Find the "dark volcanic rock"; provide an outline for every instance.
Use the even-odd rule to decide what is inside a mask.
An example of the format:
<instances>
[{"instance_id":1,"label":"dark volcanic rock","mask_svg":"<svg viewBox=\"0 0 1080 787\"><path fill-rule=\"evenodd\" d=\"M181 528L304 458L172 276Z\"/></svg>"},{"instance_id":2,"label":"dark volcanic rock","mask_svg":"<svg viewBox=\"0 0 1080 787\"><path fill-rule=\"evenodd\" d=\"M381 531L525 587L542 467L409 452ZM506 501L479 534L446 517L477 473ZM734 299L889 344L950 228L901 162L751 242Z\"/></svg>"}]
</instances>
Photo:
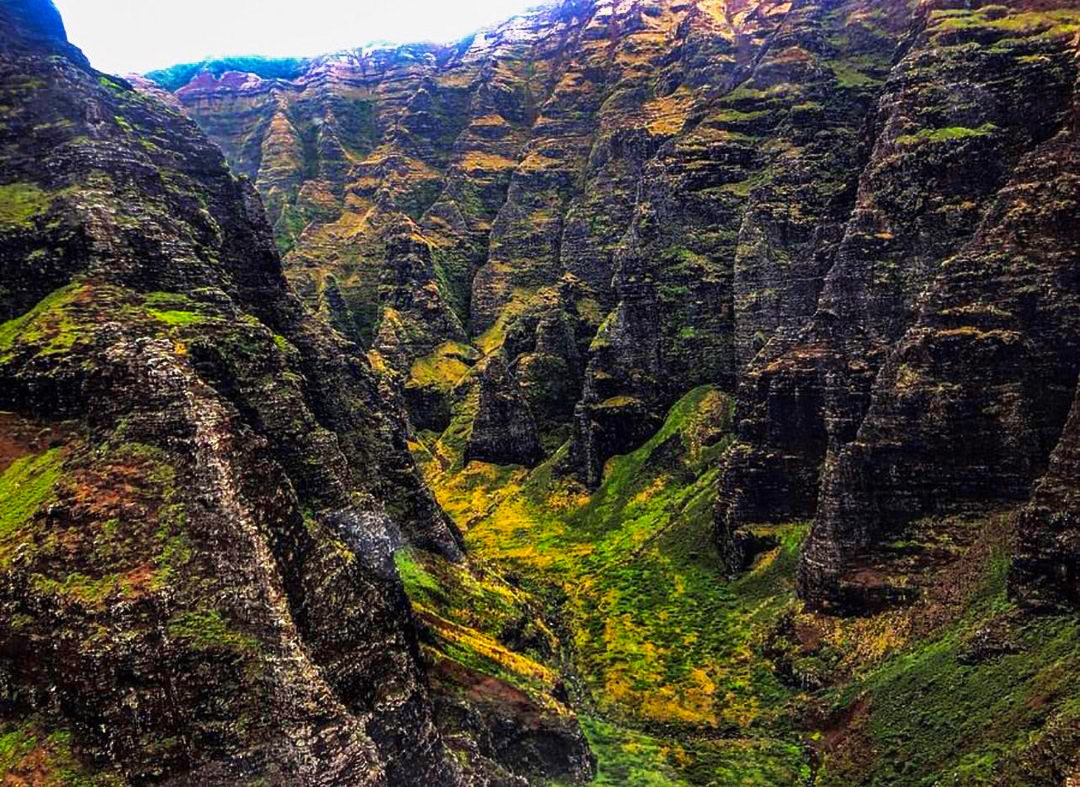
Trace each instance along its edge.
<instances>
[{"instance_id":1,"label":"dark volcanic rock","mask_svg":"<svg viewBox=\"0 0 1080 787\"><path fill-rule=\"evenodd\" d=\"M513 687L454 663L445 661L432 675L433 684L437 687L444 682L457 691L439 691L436 708L440 727L448 737L463 732L467 733L473 761L494 763L504 772L493 777L492 784L523 785L530 783L516 774L528 774L534 777L587 784L595 776L596 762L581 731L571 718L551 714L522 692Z\"/></svg>"},{"instance_id":2,"label":"dark volcanic rock","mask_svg":"<svg viewBox=\"0 0 1080 787\"><path fill-rule=\"evenodd\" d=\"M5 0L3 7L4 14L0 19L0 51L6 54L25 53L46 48L59 52L81 65L87 65L86 59L78 49L68 43L65 28L61 17L52 0Z\"/></svg>"},{"instance_id":3,"label":"dark volcanic rock","mask_svg":"<svg viewBox=\"0 0 1080 787\"><path fill-rule=\"evenodd\" d=\"M918 516L999 506L1024 499L1060 429L1076 372L1075 324L1074 213L1070 119L1076 71L1069 35L1057 33L1050 14L1017 37L998 11L971 11L963 23L927 8L883 90L872 126L873 145L847 227L812 319L799 331L778 331L750 365L740 383L738 418L740 441L729 454L718 519L721 540L749 523L818 515L801 564L801 591L813 604L859 609L861 593L870 605L910 595L894 587L845 586L845 575L874 560L873 551Z\"/></svg>"},{"instance_id":4,"label":"dark volcanic rock","mask_svg":"<svg viewBox=\"0 0 1080 787\"><path fill-rule=\"evenodd\" d=\"M231 177L221 156L142 78L130 85L89 71L47 0L6 0L0 21L0 407L16 411L0 452L17 503L0 523L0 684L14 716L73 731L80 755L135 780L283 780L388 783L587 778L593 766L577 725L472 672L435 680L445 732L471 762L459 773L435 727L408 608L393 568L393 550L409 544L460 562L463 543L416 474L405 437L417 427L416 446L449 473L471 460L533 466L560 448L561 467L596 487L610 457L639 448L687 390L706 383L736 394L735 441L723 458L715 534L727 569L740 572L771 544L757 524L815 520L799 566L799 591L812 608L855 615L916 599L909 568L934 550L906 550L944 518L979 522L989 510L1022 508L1011 593L1030 607L1079 603L1077 378L1080 373L1080 172L1075 1L885 0L574 0L550 5L457 43L348 51L256 73L199 67L169 100L200 125L263 198L278 249L252 189ZM972 642L964 658L980 664L1012 649L991 634ZM817 688L819 675L791 670L792 681Z\"/></svg>"},{"instance_id":5,"label":"dark volcanic rock","mask_svg":"<svg viewBox=\"0 0 1080 787\"><path fill-rule=\"evenodd\" d=\"M1052 455L1049 471L1038 483L1031 502L1019 515L1020 541L1010 577L1010 590L1025 606L1036 607L1067 605L1080 606L1080 388L1060 442Z\"/></svg>"},{"instance_id":6,"label":"dark volcanic rock","mask_svg":"<svg viewBox=\"0 0 1080 787\"><path fill-rule=\"evenodd\" d=\"M544 456L529 407L499 353L486 358L477 368L476 379L478 405L465 453L465 461L477 460L502 464L533 465Z\"/></svg>"},{"instance_id":7,"label":"dark volcanic rock","mask_svg":"<svg viewBox=\"0 0 1080 787\"><path fill-rule=\"evenodd\" d=\"M879 27L872 35L837 36L837 24L861 30L859 4L803 3L786 15L778 4L760 3L727 20L732 38L714 44L725 53L708 76L732 88L712 96L691 91L685 126L660 145L644 167L633 222L616 253L613 283L619 303L599 330L593 344L573 451L583 478L595 484L597 469L614 452L639 445L641 436L687 388L707 382L734 389L743 365L776 333L793 330L812 313L854 192L859 130L872 103L877 76L885 74L897 40ZM857 62L860 76L851 84L839 77L833 65ZM890 27L907 18L887 3L881 17ZM629 400L637 402L621 414L603 402Z\"/></svg>"},{"instance_id":8,"label":"dark volcanic rock","mask_svg":"<svg viewBox=\"0 0 1080 787\"><path fill-rule=\"evenodd\" d=\"M844 586L845 576L879 560L878 547L919 517L1015 505L1026 500L1058 440L1075 381L1074 154L1076 67L1075 4L1064 0L1024 0L1012 4L843 0L615 3L558 3L448 47L420 46L339 54L305 63L302 76L283 81L251 74L201 74L176 92L182 104L224 148L234 166L256 178L288 254L287 270L303 294L348 334L372 346L400 374L415 424L436 430L474 428L477 458L535 462L533 426L548 454L570 437L563 468L596 486L609 457L638 448L685 391L705 382L737 393L736 442L725 458L715 527L721 551L733 569L745 562L755 523L817 519L800 571L802 593L818 606L890 603L912 595L897 587ZM479 408L484 421L475 429L461 369L445 345L472 342L479 357L498 354L528 404Z\"/></svg>"},{"instance_id":9,"label":"dark volcanic rock","mask_svg":"<svg viewBox=\"0 0 1080 787\"><path fill-rule=\"evenodd\" d=\"M1068 411L1080 365L1080 308L1078 238L1080 219L1072 87L1076 80L1075 61L1066 40L1010 40L1008 78L990 83L1000 98L980 103L980 111L995 114L970 141L954 130L914 143L901 137L891 144L920 146L923 161L938 165L930 194L965 196L976 205L988 186L1000 190L984 203L972 240L953 252L945 242L953 227L947 202L936 211L942 219L921 212L918 223L940 222L922 253L944 254L923 285L911 272L903 275L909 295L901 298L883 270L863 293L845 276L843 311L854 305L872 318L862 320L863 330L881 320L878 337L845 338L847 365L826 382L826 411L832 444L825 466L817 524L806 547L801 574L803 591L812 602L823 601L865 550L890 539L904 524L924 516L987 509L1023 501L1045 465ZM908 330L876 359L873 347L910 319ZM1018 112L1012 97L1031 94L1039 83L1039 97ZM1045 53L1036 73L1021 65L1033 50ZM1000 63L972 63L966 79L984 69L993 76ZM936 57L914 50L908 59L919 63ZM949 174L953 157L971 162ZM931 28L927 41L938 44L941 34ZM969 173L977 158L981 162L978 179ZM884 183L874 190L877 195L889 193ZM908 301L910 318L898 307Z\"/></svg>"}]
</instances>

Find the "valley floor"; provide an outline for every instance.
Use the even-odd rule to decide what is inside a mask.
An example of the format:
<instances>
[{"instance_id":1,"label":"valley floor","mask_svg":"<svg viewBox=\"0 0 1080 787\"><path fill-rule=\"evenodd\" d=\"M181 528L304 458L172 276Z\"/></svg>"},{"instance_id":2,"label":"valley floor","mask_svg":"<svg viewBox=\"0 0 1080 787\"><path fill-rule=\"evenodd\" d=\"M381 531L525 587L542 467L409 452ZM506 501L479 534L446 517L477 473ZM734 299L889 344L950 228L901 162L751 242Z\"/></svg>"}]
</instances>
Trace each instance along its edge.
<instances>
[{"instance_id":1,"label":"valley floor","mask_svg":"<svg viewBox=\"0 0 1080 787\"><path fill-rule=\"evenodd\" d=\"M423 434L413 448L442 504L462 528L475 559L470 569L414 552L399 552L398 563L415 610L423 622L432 674L484 704L528 700L555 720L576 713L597 759L597 785L1063 784L1071 776L1080 737L1080 689L1071 678L1080 670L1080 626L1074 617L1025 617L1010 605L1005 588L1010 515L936 522L921 543L899 541L891 546L922 591L919 603L866 618L839 619L807 614L795 597L795 567L806 523L761 529L775 544L738 580L723 577L711 537L716 472L730 436L731 401L707 386L691 392L672 409L662 429L638 451L609 461L603 483L593 494L557 473L561 453L535 470L462 462L451 428L443 435Z\"/></svg>"}]
</instances>

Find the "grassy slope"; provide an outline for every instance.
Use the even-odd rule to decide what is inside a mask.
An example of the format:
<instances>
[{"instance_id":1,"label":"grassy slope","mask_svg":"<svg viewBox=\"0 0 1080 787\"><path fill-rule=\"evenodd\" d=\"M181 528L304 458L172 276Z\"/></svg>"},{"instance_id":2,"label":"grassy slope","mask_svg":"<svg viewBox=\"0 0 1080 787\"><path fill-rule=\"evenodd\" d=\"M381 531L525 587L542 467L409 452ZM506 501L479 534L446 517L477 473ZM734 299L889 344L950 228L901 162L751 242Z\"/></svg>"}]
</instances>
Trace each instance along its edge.
<instances>
[{"instance_id":1,"label":"grassy slope","mask_svg":"<svg viewBox=\"0 0 1080 787\"><path fill-rule=\"evenodd\" d=\"M94 773L78 760L71 750L71 734L65 730L47 731L33 721L27 721L20 724L0 724L0 776L4 777L3 784L19 785L28 784L52 787L118 787L124 783L118 776L106 773Z\"/></svg>"},{"instance_id":2,"label":"grassy slope","mask_svg":"<svg viewBox=\"0 0 1080 787\"><path fill-rule=\"evenodd\" d=\"M433 605L460 626L453 648L441 647L451 658L495 673L541 697L563 674L572 686L571 699L598 759L597 785L1060 784L1080 747L1080 690L1070 678L1080 670L1080 625L1074 617L1021 617L1004 592L1011 518L1005 515L963 524L979 536L952 551L954 561L924 569L934 590L914 607L863 619L841 620L802 613L794 597L794 568L805 525L794 524L773 529L781 546L761 558L750 573L731 583L719 574L709 534L718 460L728 441L729 398L707 387L694 390L674 407L661 431L636 452L610 461L602 486L592 494L554 472L561 455L535 470L455 462L445 440L415 447L440 500L463 527L485 589L432 570L416 577L411 556L401 562L413 601L429 612ZM520 653L529 663L516 662L499 638L512 618L532 621L545 645ZM779 654L783 620L795 623L787 657ZM777 677L785 657L794 665L795 679ZM982 640L998 642L979 658L971 655ZM487 650L470 645L463 633L478 633Z\"/></svg>"},{"instance_id":3,"label":"grassy slope","mask_svg":"<svg viewBox=\"0 0 1080 787\"><path fill-rule=\"evenodd\" d=\"M799 738L792 733L785 709L792 695L754 653L756 643L793 600L793 563L805 528L797 525L779 529L783 545L740 581L729 585L719 573L709 537L719 457L729 440L730 399L709 387L693 390L673 408L662 430L636 452L610 461L603 485L593 494L554 473L560 454L533 472L473 463L461 470L451 461L445 474L420 446L417 451L443 504L462 525L474 557L514 580L533 605L557 623L570 655L562 666L576 688L574 700L599 761L598 784L712 783L723 773L727 783L793 783L809 773ZM407 580L413 598L424 607L431 595Z\"/></svg>"},{"instance_id":4,"label":"grassy slope","mask_svg":"<svg viewBox=\"0 0 1080 787\"><path fill-rule=\"evenodd\" d=\"M880 663L826 693L826 700L845 713L840 745L826 755L816 783L824 785L870 784L875 785L1057 785L1080 776L1080 694L1075 678L1080 670L1080 624L1075 615L1023 615L1007 599L1008 553L998 547L991 550L979 588L956 611L957 617L925 635L912 636Z\"/></svg>"},{"instance_id":5,"label":"grassy slope","mask_svg":"<svg viewBox=\"0 0 1080 787\"><path fill-rule=\"evenodd\" d=\"M458 567L419 553L399 552L398 565L428 635L423 647L433 656L502 679L557 716L569 712L559 689L562 682L598 757L597 785L854 785L1060 785L1080 774L1080 622L1075 615L1023 616L1007 599L1006 588L1011 520L1007 515L945 525L962 545L964 530L980 535L956 551L956 563L932 568L924 599L912 608L850 621L802 613L793 596L794 566L805 526L777 527L780 546L732 583L718 575L708 538L716 462L724 444L730 402L711 389L696 389L674 408L662 431L634 454L612 460L603 486L593 495L554 475L550 464L533 471L473 464L441 476L429 459L430 478L465 523L476 561ZM0 772L36 775L42 784L109 783L110 776L85 773L68 755L64 733L27 722L0 725ZM17 458L0 476L1 555L35 530L28 525L58 482L60 452L43 450ZM814 691L777 678L783 663L824 686ZM97 605L86 587L57 588ZM782 622L795 624L785 654Z\"/></svg>"}]
</instances>

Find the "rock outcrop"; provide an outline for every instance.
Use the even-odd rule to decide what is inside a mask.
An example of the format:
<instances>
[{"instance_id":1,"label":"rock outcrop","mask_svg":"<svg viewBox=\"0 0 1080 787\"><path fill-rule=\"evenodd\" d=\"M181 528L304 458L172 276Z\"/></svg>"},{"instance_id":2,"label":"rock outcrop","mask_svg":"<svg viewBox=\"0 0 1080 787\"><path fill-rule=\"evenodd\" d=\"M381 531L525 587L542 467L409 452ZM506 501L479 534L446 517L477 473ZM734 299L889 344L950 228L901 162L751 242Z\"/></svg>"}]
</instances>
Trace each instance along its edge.
<instances>
[{"instance_id":1,"label":"rock outcrop","mask_svg":"<svg viewBox=\"0 0 1080 787\"><path fill-rule=\"evenodd\" d=\"M1076 399L1060 442L1053 454L1049 471L1038 483L1031 502L1019 515L1020 542L1014 562L1010 583L1012 594L1027 606L1039 608L1059 606L1075 608L1080 605L1080 399Z\"/></svg>"},{"instance_id":2,"label":"rock outcrop","mask_svg":"<svg viewBox=\"0 0 1080 787\"><path fill-rule=\"evenodd\" d=\"M533 419L527 403L508 372L504 360L498 353L484 360L477 368L477 411L473 419L471 432L465 450L465 461L476 460L501 464L518 464L531 466L539 461L543 455Z\"/></svg>"},{"instance_id":3,"label":"rock outcrop","mask_svg":"<svg viewBox=\"0 0 1080 787\"><path fill-rule=\"evenodd\" d=\"M222 70L210 64L175 92L185 108L225 150L234 168L254 178L268 206L297 288L349 335L373 346L407 378L415 361L434 354L443 342L464 339L454 316L486 353L510 337L508 364L529 398L550 449L574 427L576 472L593 479L611 453L640 443L679 396L698 383L735 380L734 292L753 299L780 286L761 286L756 264L742 285L732 282L742 208L757 175L785 149L758 152L773 130L806 127L807 141L824 139L804 158L823 191L844 192L822 179L831 154L846 155L870 93L863 75L831 107L815 104L839 79L824 60L856 57L860 76L893 41L849 7L846 15L817 3L790 13L786 4L754 1L720 9L705 3L562 3L484 32L460 45L343 53L306 63L304 75L289 80ZM860 32L839 48L826 40L845 19ZM386 247L402 235L414 237L416 254L403 258ZM429 389L414 400L440 410L439 390ZM804 287L791 287L789 298L812 303ZM821 83L809 89L794 84L810 77ZM776 203L788 199L782 188L771 193ZM788 147L784 172L796 157Z\"/></svg>"},{"instance_id":4,"label":"rock outcrop","mask_svg":"<svg viewBox=\"0 0 1080 787\"><path fill-rule=\"evenodd\" d=\"M792 341L778 335L751 365L742 384L745 439L730 455L727 510L721 513L721 529L731 534L733 523L818 515L802 562L802 592L813 604L855 611L906 596L865 570L877 546L898 539L920 517L991 508L1023 500L1047 459L1068 409L1075 373L1075 262L1070 251L1075 214L1071 117L1076 69L1072 37L1052 13L1028 17L1016 36L1017 19L1002 9L946 12L927 6L879 101L872 152L861 176L859 194L813 318Z\"/></svg>"}]
</instances>

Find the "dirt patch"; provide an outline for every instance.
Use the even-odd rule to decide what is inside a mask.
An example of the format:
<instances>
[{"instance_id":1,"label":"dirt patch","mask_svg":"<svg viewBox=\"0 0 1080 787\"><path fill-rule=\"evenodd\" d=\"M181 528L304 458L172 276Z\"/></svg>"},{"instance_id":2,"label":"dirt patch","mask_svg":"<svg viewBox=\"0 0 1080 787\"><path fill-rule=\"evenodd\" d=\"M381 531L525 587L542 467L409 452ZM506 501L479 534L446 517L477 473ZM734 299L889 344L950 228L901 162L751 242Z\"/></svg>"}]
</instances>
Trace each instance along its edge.
<instances>
[{"instance_id":1,"label":"dirt patch","mask_svg":"<svg viewBox=\"0 0 1080 787\"><path fill-rule=\"evenodd\" d=\"M815 746L822 752L834 751L842 747L854 738L858 737L859 730L869 714L869 703L864 697L860 697L847 707L827 720L824 727L820 730L821 736Z\"/></svg>"},{"instance_id":2,"label":"dirt patch","mask_svg":"<svg viewBox=\"0 0 1080 787\"><path fill-rule=\"evenodd\" d=\"M431 672L432 680L461 687L470 700L490 706L498 706L527 727L539 727L544 713L527 694L503 681L491 676L480 673L450 659L437 659Z\"/></svg>"},{"instance_id":3,"label":"dirt patch","mask_svg":"<svg viewBox=\"0 0 1080 787\"><path fill-rule=\"evenodd\" d=\"M0 412L0 475L4 472L15 462L24 457L42 453L59 439L54 430L39 423L11 412Z\"/></svg>"},{"instance_id":4,"label":"dirt patch","mask_svg":"<svg viewBox=\"0 0 1080 787\"><path fill-rule=\"evenodd\" d=\"M818 727L821 736L812 742L811 755L812 769L816 772L827 759L830 763L829 770L836 773L865 773L876 757L873 746L866 733L866 725L870 715L870 706L866 697L860 697L845 708L823 719Z\"/></svg>"}]
</instances>

